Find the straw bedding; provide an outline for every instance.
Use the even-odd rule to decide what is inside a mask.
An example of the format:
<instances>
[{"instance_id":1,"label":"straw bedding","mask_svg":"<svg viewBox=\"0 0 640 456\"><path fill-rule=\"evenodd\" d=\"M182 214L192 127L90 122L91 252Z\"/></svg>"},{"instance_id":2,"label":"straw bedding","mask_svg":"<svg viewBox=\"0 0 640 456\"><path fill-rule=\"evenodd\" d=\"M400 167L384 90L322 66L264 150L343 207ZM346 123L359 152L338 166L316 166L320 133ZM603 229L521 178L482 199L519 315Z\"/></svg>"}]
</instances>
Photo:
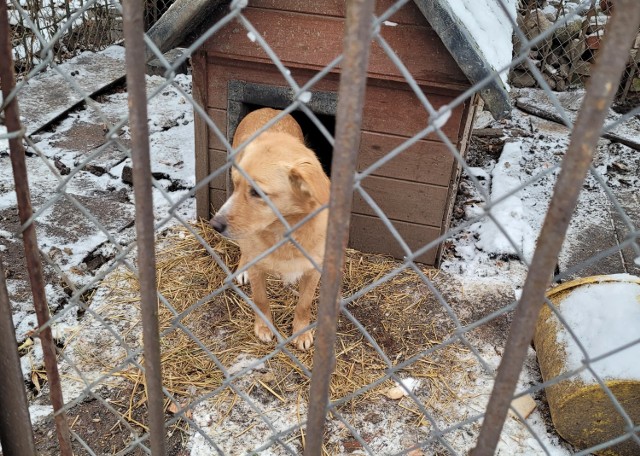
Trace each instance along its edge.
<instances>
[{"instance_id":1,"label":"straw bedding","mask_svg":"<svg viewBox=\"0 0 640 456\"><path fill-rule=\"evenodd\" d=\"M261 359L272 353L275 345L260 342L253 333L253 310L234 290L226 289L197 306L193 305L222 286L227 276L192 234L182 227L171 229L159 244L157 255L157 287L178 314L188 310L179 321L182 328L177 327L176 315L163 304L159 303L162 363L164 384L180 404L165 403L169 414L188 404L191 399L220 388L225 377L206 351L209 350L227 369L243 360ZM448 335L453 327L442 318L442 308L415 272L405 270L349 304L347 308L358 320L394 365L437 344ZM384 377L387 365L368 340L343 314L339 320L336 353L336 369L331 381L330 392L332 400L342 398ZM427 357L421 357L399 374L419 379L429 392L425 405L443 404L457 397L448 387L448 379L466 369L461 360L462 348L454 344L444 347ZM281 351L266 360L257 372L251 373L251 382L282 402L307 400L310 380L288 355ZM391 258L347 250L342 292L346 298L396 268L400 264ZM284 285L279 280L269 279L268 288L275 325L285 337L290 334L297 294L295 289ZM234 243L218 235L204 222L194 227L231 270L235 270L239 257L239 250ZM131 394L130 409L123 415L132 417L131 408L144 400L144 376L139 370L133 369L120 374L130 381ZM374 399L395 385L391 380L386 380L359 394L343 405L354 411L364 401ZM312 370L313 349L303 353L290 344L286 347L307 369ZM135 275L125 273L113 280L113 286L121 287L124 282L134 293L138 285ZM232 404L238 399L232 389L226 387L214 395L212 399ZM424 274L432 279L438 272L433 269L423 269ZM250 297L250 285L241 288ZM196 342L184 329L188 330L200 343Z\"/></svg>"}]
</instances>

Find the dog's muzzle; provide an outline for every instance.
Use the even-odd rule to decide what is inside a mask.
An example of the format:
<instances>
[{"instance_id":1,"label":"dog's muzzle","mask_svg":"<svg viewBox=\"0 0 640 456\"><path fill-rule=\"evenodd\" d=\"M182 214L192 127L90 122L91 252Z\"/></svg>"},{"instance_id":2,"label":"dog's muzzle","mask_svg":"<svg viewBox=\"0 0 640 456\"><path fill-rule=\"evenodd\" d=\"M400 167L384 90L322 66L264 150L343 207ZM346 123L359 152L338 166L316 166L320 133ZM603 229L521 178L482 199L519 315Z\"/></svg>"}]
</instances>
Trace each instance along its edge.
<instances>
[{"instance_id":1,"label":"dog's muzzle","mask_svg":"<svg viewBox=\"0 0 640 456\"><path fill-rule=\"evenodd\" d=\"M228 225L226 217L225 217L221 215L216 215L210 220L210 224L213 228L216 231L221 234L225 235L228 233L226 233Z\"/></svg>"}]
</instances>

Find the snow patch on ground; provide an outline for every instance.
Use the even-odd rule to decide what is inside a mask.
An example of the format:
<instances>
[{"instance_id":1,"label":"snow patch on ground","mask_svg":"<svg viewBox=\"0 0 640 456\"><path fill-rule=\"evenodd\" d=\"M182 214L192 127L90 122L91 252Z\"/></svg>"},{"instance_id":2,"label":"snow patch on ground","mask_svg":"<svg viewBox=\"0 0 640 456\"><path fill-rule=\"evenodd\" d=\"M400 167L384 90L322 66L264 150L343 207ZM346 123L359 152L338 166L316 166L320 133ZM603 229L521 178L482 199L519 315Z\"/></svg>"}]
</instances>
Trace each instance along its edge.
<instances>
[{"instance_id":1,"label":"snow patch on ground","mask_svg":"<svg viewBox=\"0 0 640 456\"><path fill-rule=\"evenodd\" d=\"M410 378L400 380L418 397L434 419L433 423L426 419L416 421L414 414L409 412L417 407L409 396L394 400L382 397L353 411L348 407L339 410L342 420L334 418L327 421L328 446L338 447L338 454L371 454L396 454L413 446L422 445L426 454L442 453L444 447L458 454L466 454L476 443L476 437L482 421L477 417L486 407L493 384L493 373L485 371L469 353L467 361L474 365L460 376L451 378L449 387L456 391L458 399L447 404L440 404L432 400L428 385ZM235 387L250 395L261 413L270 421L271 427L242 399L231 404L231 396L226 400L207 400L194 408L193 418L200 430L195 432L190 443L190 456L202 456L215 453L218 448L225 454L250 454L254 452L277 456L289 454L283 446L270 440L271 435L300 424L306 417L306 402L289 395L283 403L265 391L256 392L260 387L252 383L264 373L257 372L252 377L244 376L234 383ZM534 411L524 424L511 416L507 419L496 454L507 454L511 456L531 456L545 454L560 456L571 454L548 429L540 412ZM492 368L496 368L500 360L492 347L484 347L479 350ZM519 381L518 390L524 390L536 382L524 371ZM289 437L286 442L296 454L302 451L301 439ZM437 428L444 432L442 443L426 443ZM353 436L349 427L354 427L368 446L365 450ZM454 424L471 418L472 422L458 429ZM535 353L530 349L527 363L535 363Z\"/></svg>"},{"instance_id":2,"label":"snow patch on ground","mask_svg":"<svg viewBox=\"0 0 640 456\"><path fill-rule=\"evenodd\" d=\"M119 338L104 325L111 325L128 342L130 347L138 348L141 344L132 328L140 321L134 304L112 307L110 291L97 282L94 276L112 265L114 257L131 244L135 239L133 192L131 186L123 181L123 169L131 163L125 150L130 137L127 123L118 129L113 128L127 114L127 94L117 92L97 98L92 105L75 109L52 128L31 136L35 147L29 147L26 159L33 207L37 214L38 243L44 254L57 265L77 289L93 285L97 286L91 299L91 307L80 320L77 314L79 296L70 299L69 290L58 283L46 285L47 298L55 321L52 325L54 341L65 345L65 358L59 362L64 377L63 394L67 402L83 395L86 384L99 379L128 355ZM154 188L154 216L157 223L165 221L174 213L186 221L195 219L195 199L189 193L195 182L193 108L180 92L191 94L191 76L180 75L168 86L161 77L147 77L147 93L153 96L149 103L149 124L152 167L158 188ZM13 318L18 342L26 343L21 361L23 374L28 381L33 371L42 369L43 361L40 339L31 336L37 324L25 277L7 279L13 310ZM0 210L12 215L17 206L7 140L0 139L0 169L9 170L0 174ZM0 218L0 249L6 255L7 247L22 241ZM121 59L125 50L117 45L102 52L105 56ZM112 129L123 148L108 144L106 136ZM103 256L105 263L94 269L87 268L87 262ZM65 196L60 197L59 189L77 201L86 215ZM85 163L100 167L86 168L73 174L74 169ZM88 215L94 216L107 232L98 229ZM174 218L170 218L164 227L180 223ZM127 256L128 264L133 264L135 250ZM118 382L118 378L109 375L106 382ZM86 163L89 154L103 151ZM47 416L52 410L44 406L41 412ZM38 420L40 409L34 408L34 420ZM108 235L115 239L116 245L108 241ZM6 133L6 128L1 127L0 136Z\"/></svg>"},{"instance_id":3,"label":"snow patch on ground","mask_svg":"<svg viewBox=\"0 0 640 456\"><path fill-rule=\"evenodd\" d=\"M496 254L513 254L522 255L526 262L531 262L537 236L525 218L525 208L522 199L522 190L516 193L512 192L521 185L522 170L520 164L523 151L523 142L518 141L506 143L499 161L493 169L491 183L491 195L492 207L488 210L494 219L487 218L476 226L479 239L476 245L479 249Z\"/></svg>"},{"instance_id":4,"label":"snow patch on ground","mask_svg":"<svg viewBox=\"0 0 640 456\"><path fill-rule=\"evenodd\" d=\"M9 143L8 139L5 139L7 134L7 129L4 125L0 125L0 154L4 153L8 153L9 149Z\"/></svg>"}]
</instances>

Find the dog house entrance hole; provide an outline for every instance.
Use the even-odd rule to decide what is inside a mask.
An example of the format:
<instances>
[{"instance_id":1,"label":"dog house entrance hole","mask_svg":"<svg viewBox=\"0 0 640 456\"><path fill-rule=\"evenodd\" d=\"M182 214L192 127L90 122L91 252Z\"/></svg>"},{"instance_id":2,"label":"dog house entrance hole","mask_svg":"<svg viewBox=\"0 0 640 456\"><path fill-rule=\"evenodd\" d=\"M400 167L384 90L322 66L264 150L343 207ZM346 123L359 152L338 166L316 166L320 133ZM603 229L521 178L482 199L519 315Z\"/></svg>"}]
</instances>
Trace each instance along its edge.
<instances>
[{"instance_id":1,"label":"dog house entrance hole","mask_svg":"<svg viewBox=\"0 0 640 456\"><path fill-rule=\"evenodd\" d=\"M280 87L231 81L229 93L230 94L228 112L228 131L231 138L240 121L250 112L265 107L276 109L284 109L293 102L291 89ZM296 110L290 113L299 124L303 132L306 145L315 152L327 175L331 176L331 166L333 147L312 119L303 111ZM311 100L307 105L327 131L333 136L335 131L335 111L337 103L337 95L330 92L314 92Z\"/></svg>"}]
</instances>

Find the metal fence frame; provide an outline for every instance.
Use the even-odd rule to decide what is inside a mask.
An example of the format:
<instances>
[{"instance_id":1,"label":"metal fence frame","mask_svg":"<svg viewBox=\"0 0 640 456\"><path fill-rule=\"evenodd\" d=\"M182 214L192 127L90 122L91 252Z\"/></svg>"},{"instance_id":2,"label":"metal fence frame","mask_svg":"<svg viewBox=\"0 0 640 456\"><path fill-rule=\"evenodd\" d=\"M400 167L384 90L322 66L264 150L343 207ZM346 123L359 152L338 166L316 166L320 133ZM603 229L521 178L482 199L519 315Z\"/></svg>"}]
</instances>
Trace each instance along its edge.
<instances>
[{"instance_id":1,"label":"metal fence frame","mask_svg":"<svg viewBox=\"0 0 640 456\"><path fill-rule=\"evenodd\" d=\"M466 164L437 124L447 110L435 111L411 75L377 31L381 23L407 1L400 0L393 10L371 23L374 0L352 0L347 11L344 53L302 88L288 77L298 99L339 62L342 66L333 160L329 231L324 264L320 294L314 367L311 384L305 455L321 455L326 413L341 417L336 407L346 400L329 402L329 379L333 370L337 319L341 312L366 334L363 328L345 307L349 300L340 298L341 278L354 185L410 145L404 144L365 171L355 175L369 48L372 38L388 52L430 115L429 125L416 138L434 132L448 145L459 164ZM627 14L613 14L597 66L587 86L587 94L575 126L529 271L520 302L500 311L516 310L487 411L466 421L484 420L473 456L494 454L541 307L546 303L555 307L544 297L563 241L585 177L589 172L596 143L604 126L605 118L626 63L628 46L640 23L640 5L634 0L616 0L616 10ZM173 309L176 327L196 338L180 321L189 310L178 314L156 289L154 222L151 201L153 182L150 165L145 84L145 46L158 50L143 33L143 2L124 2L123 9L132 150L139 274L142 303L144 350L130 347L116 334L128 353L125 361L135 363L136 355L143 354L147 382L150 434L139 436L129 445L155 455L166 454L165 425L180 418L190 421L182 409L165 423L164 400L172 395L163 388L157 301ZM64 412L70 405L64 404L46 296L34 221L37 217L31 207L23 141L30 142L21 126L12 64L1 64L0 68L6 121L23 238L42 345L61 455L71 455L71 432ZM18 387L19 366L17 370L8 297L0 262L0 295L2 335L0 365L12 371L11 392L0 390L0 400L10 397L16 401L2 402L2 409L21 424L0 419L0 436L5 446L7 428L22 430L14 436L15 447L4 448L7 454L32 454L34 449L24 390ZM449 236L451 231L414 252L405 243L406 259L399 268L359 292L363 294L404 269L414 270L447 310L458 330L439 346L460 342L473 351L480 362L484 362L464 333L494 318L493 314L464 327L435 286L414 262L415 258ZM242 12L247 2L235 0L230 4L230 13L188 48L192 51L231 19L238 19L269 54L284 76L287 70ZM595 359L582 347L585 369L589 369L627 424L627 433L616 440L632 439L640 445L639 426L635 425L606 384L590 366ZM466 422L441 430L415 395L400 382L434 428L430 438L451 450L443 436L451 430L463 426ZM397 372L417 359L414 357L394 366L374 340L369 340L389 366L387 379L398 379ZM233 283L242 270L231 272L211 250L210 254L230 276L224 287L233 289L256 309L247 295ZM287 435L263 417L272 434L264 448L276 442L293 454L283 437ZM627 224L636 234L625 241L639 253L636 228L610 192L609 196ZM11 62L12 49L8 31L0 34L0 54L2 62ZM391 230L396 230L383 212L359 185L355 187ZM229 167L218 170L191 190L191 195L229 168L244 144L231 154ZM489 83L490 76L457 98L451 105L457 105ZM232 382L248 369L231 375L222 363L217 366L226 375L222 387L235 388ZM314 114L298 100L268 125L297 108L314 118ZM7 2L0 2L0 30L8 30ZM218 127L209 119L206 123L230 151L232 147ZM541 72L529 62L530 69L542 87L550 92ZM276 349L296 358L285 346L290 340L278 336ZM544 34L529 42L513 23L524 48L545 38ZM370 451L366 443L346 420L342 420L365 450ZM171 65L160 55L170 77L181 60ZM183 93L200 115L207 116L188 94ZM491 209L500 199L487 204L486 215L493 219ZM121 249L116 259L124 259L132 248ZM611 441L577 454L582 454L609 446ZM288 228L290 234L308 219ZM435 348L422 351L418 357L429 355ZM221 453L214 441L205 436L211 446ZM88 393L96 385L85 380ZM510 65L527 58L522 53ZM287 237L273 249L294 239ZM62 193L69 178L60 182ZM275 206L258 190L276 212ZM203 304L210 295L192 306ZM554 99L559 113L564 111ZM215 357L198 341L203 350ZM236 390L245 400L246 394ZM535 391L547 385L537 385Z\"/></svg>"}]
</instances>

